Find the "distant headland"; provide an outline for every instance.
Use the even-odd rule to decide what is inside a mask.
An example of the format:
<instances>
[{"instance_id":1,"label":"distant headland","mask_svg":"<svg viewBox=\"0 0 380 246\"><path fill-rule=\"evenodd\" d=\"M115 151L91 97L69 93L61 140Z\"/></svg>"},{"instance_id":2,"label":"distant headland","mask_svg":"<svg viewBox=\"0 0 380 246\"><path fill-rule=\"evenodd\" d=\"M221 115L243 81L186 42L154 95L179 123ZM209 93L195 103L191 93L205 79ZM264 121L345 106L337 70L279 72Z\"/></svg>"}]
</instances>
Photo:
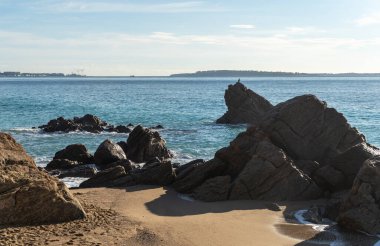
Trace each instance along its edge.
<instances>
[{"instance_id":1,"label":"distant headland","mask_svg":"<svg viewBox=\"0 0 380 246\"><path fill-rule=\"evenodd\" d=\"M245 70L209 70L207 71L198 71L194 73L185 73L173 74L169 77L379 77L380 73L309 73L287 72L267 71Z\"/></svg>"},{"instance_id":2,"label":"distant headland","mask_svg":"<svg viewBox=\"0 0 380 246\"><path fill-rule=\"evenodd\" d=\"M55 73L30 73L12 72L0 72L0 77L86 77L85 75L81 75L72 73L73 74Z\"/></svg>"}]
</instances>

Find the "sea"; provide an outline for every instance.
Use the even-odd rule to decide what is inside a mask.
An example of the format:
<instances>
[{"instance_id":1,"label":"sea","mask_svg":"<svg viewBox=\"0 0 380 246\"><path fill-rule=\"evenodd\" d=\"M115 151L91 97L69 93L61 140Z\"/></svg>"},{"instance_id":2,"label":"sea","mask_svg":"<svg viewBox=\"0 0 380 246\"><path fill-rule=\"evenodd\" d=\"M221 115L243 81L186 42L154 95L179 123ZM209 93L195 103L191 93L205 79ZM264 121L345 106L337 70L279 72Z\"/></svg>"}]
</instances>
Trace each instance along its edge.
<instances>
[{"instance_id":1,"label":"sea","mask_svg":"<svg viewBox=\"0 0 380 246\"><path fill-rule=\"evenodd\" d=\"M36 161L37 165L43 167L51 160L55 153L70 144L83 143L93 153L99 144L106 139L117 141L126 140L129 134L107 133L96 134L79 132L65 133L44 133L34 128L46 123L50 120L62 116L66 118L88 114L93 114L114 125L140 124L146 127L151 127L159 124L164 126L160 133L166 141L168 148L176 154L173 161L182 164L197 158L210 159L218 149L228 145L238 134L246 129L246 125L218 125L214 121L225 113L224 93L229 84L235 83L238 78L225 77L217 78L136 77L81 77L79 78L0 78L0 131L10 133ZM380 147L380 77L256 77L254 78L241 78L241 82L254 91L265 97L274 105L281 102L303 94L313 94L326 101L329 107L333 107L345 115L349 123L365 135L368 142L376 146ZM70 186L77 186L81 180L76 178L63 180Z\"/></svg>"}]
</instances>

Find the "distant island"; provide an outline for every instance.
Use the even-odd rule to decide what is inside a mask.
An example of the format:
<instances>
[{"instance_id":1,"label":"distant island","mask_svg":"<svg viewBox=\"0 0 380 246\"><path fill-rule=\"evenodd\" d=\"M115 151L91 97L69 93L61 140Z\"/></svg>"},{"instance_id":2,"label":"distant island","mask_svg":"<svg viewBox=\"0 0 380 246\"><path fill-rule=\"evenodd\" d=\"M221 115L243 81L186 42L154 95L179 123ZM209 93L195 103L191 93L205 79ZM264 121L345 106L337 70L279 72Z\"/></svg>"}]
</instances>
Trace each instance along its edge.
<instances>
[{"instance_id":1,"label":"distant island","mask_svg":"<svg viewBox=\"0 0 380 246\"><path fill-rule=\"evenodd\" d=\"M173 74L169 77L379 77L380 73L309 73L287 72L260 71L250 70L209 70L207 71L198 71L194 73L185 73Z\"/></svg>"},{"instance_id":2,"label":"distant island","mask_svg":"<svg viewBox=\"0 0 380 246\"><path fill-rule=\"evenodd\" d=\"M30 73L12 72L0 72L0 77L85 77L85 75L81 75L72 73L73 74L55 73Z\"/></svg>"}]
</instances>

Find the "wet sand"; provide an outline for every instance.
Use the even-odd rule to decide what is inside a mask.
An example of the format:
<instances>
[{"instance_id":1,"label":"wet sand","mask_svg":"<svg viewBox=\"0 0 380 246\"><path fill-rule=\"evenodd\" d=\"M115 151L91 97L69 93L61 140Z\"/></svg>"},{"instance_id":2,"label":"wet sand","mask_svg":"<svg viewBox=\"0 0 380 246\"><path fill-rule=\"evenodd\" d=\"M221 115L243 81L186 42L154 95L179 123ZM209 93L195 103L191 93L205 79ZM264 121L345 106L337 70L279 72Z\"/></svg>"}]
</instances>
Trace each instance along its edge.
<instances>
[{"instance_id":1,"label":"wet sand","mask_svg":"<svg viewBox=\"0 0 380 246\"><path fill-rule=\"evenodd\" d=\"M231 201L207 203L181 199L174 190L154 186L138 186L126 188L115 188L77 189L71 190L83 204L88 215L84 220L52 225L23 227L0 228L0 245L141 245L253 245L314 245L313 240L319 234L308 226L295 224L285 216L300 207L304 208L314 202L280 204L282 211L273 211L268 209L268 203L260 201Z\"/></svg>"}]
</instances>

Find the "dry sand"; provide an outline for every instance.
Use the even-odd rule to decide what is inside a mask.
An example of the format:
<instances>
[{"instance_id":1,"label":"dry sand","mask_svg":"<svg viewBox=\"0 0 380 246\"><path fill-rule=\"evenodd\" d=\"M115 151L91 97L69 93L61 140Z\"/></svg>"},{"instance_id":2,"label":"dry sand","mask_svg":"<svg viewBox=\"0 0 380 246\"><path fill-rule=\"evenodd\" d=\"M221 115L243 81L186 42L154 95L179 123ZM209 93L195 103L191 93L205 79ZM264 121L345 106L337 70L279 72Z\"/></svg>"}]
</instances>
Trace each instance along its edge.
<instances>
[{"instance_id":1,"label":"dry sand","mask_svg":"<svg viewBox=\"0 0 380 246\"><path fill-rule=\"evenodd\" d=\"M196 201L189 201L179 198L178 194L172 190L153 186L138 186L134 187L112 189L108 188L86 189L78 189L72 190L84 206L88 215L85 220L53 225L22 227L0 228L0 245L132 245L229 245L233 246L246 245L313 245L312 241L307 240L315 237L317 233L308 226L292 224L292 220L285 221L283 214L289 214L295 209L308 207L309 203L296 203L280 204L283 211L272 211L267 209L269 203L257 201L231 201L208 203Z\"/></svg>"}]
</instances>

